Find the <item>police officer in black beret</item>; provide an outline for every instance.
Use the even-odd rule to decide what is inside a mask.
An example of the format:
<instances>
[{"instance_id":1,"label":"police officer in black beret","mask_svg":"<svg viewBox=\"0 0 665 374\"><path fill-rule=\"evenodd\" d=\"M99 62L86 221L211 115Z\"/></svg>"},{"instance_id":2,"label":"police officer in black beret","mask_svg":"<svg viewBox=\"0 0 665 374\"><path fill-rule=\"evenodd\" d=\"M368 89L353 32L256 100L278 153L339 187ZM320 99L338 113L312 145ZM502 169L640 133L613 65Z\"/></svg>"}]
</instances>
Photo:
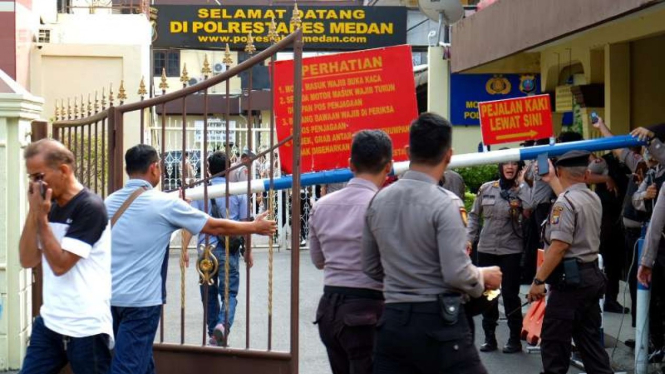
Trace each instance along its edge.
<instances>
[{"instance_id":1,"label":"police officer in black beret","mask_svg":"<svg viewBox=\"0 0 665 374\"><path fill-rule=\"evenodd\" d=\"M556 161L556 174L551 162L549 173L542 179L551 185L558 198L554 204L544 229L544 239L546 246L544 262L534 278L528 297L531 302L545 297L545 283L550 284L550 293L546 307L541 336L541 350L544 369L547 374L566 374L569 368L572 338L579 350L586 372L597 374L612 373L608 356L601 341L601 312L598 300L604 295L606 279L598 265L602 208L599 197L587 187L589 151L569 151Z\"/></svg>"}]
</instances>

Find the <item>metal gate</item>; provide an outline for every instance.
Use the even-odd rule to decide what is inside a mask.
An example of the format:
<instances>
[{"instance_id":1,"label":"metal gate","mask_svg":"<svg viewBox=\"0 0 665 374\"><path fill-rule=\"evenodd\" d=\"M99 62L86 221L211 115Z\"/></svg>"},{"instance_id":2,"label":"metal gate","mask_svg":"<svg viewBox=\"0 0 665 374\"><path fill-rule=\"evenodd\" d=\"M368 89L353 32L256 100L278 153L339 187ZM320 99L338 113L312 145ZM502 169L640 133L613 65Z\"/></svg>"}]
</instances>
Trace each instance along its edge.
<instances>
[{"instance_id":1,"label":"metal gate","mask_svg":"<svg viewBox=\"0 0 665 374\"><path fill-rule=\"evenodd\" d=\"M253 137L246 134L266 133L268 141L260 147L250 166L258 159L266 160L267 176L271 180L278 175L276 155L276 148L292 140L293 164L293 199L290 205L292 222L291 231L297 233L300 229L301 202L297 197L300 190L300 151L302 60L302 30L298 30L277 42L278 36L272 32L274 45L230 69L230 58L225 58L226 71L211 78L204 63L204 81L187 88L185 79L182 89L167 94L164 86L161 96L124 105L124 88L119 89L118 96L121 105L114 106L111 91L108 106L102 93L101 111L95 97L94 108L89 99L86 109L81 98L81 108L75 101L73 113L69 103L66 112L63 101L56 111L56 120L53 124L53 137L61 141L74 152L77 159L77 176L81 182L104 197L123 186L123 134L129 131L140 131L140 142L154 145L161 152L163 161L162 188L181 186L189 187L204 185L204 201L208 202L206 170L205 158L210 152L208 140L209 88L225 82L226 88L221 107L216 106L213 112L222 114L226 140L233 130L244 140L233 145L253 148ZM249 284L252 275L248 266L245 270L247 286L246 295L247 301L245 324L246 337L244 348L219 348L206 346L206 307L201 324L186 326L185 285L186 271L181 258L180 297L169 294L169 302L180 301L180 321L168 320L163 312L154 352L156 368L159 373L183 373L222 370L226 373L246 373L248 369L257 373L298 373L299 327L299 235L291 235L291 243L289 297L290 301L288 350L276 351L273 347L273 240L268 240L268 281L267 340L263 349L254 348L250 341L250 317L249 302L251 298ZM270 109L270 127L266 129L254 129L255 120L252 108L252 67L266 61L275 62L277 52L293 49L295 68L294 74L293 127L292 136L276 144L274 117ZM187 104L194 95L203 98L203 116L201 149L195 150L200 170L194 172L201 178L185 179L184 173L177 171L186 169L186 162L182 155L192 151L190 138L195 128L187 118ZM249 74L249 89L244 93L248 124L245 128L232 127L229 121L231 96L229 80L243 72ZM201 344L185 344L185 332L192 328L201 330ZM169 105L182 105L180 119L168 121L164 109ZM172 341L165 339L165 326L180 325L179 339ZM271 188L266 196L268 211L277 212L276 192ZM128 113L137 113L139 124L125 122ZM236 153L227 140L222 145L228 157ZM251 197L252 172L247 183L247 195ZM251 53L255 51L250 38L245 52ZM274 90L270 89L270 105ZM171 273L169 279L178 276ZM274 81L271 75L271 88Z\"/></svg>"}]
</instances>

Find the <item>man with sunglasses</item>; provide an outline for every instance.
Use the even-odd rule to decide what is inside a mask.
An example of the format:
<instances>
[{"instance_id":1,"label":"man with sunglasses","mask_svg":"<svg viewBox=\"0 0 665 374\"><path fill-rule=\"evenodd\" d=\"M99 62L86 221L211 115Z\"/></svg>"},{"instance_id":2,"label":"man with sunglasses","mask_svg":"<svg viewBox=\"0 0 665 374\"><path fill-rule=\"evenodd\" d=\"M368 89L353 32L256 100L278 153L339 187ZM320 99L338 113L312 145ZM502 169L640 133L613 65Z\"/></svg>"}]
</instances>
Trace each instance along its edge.
<instances>
[{"instance_id":1,"label":"man with sunglasses","mask_svg":"<svg viewBox=\"0 0 665 374\"><path fill-rule=\"evenodd\" d=\"M110 307L111 287L111 241L107 213L101 198L86 188L75 178L75 156L62 144L54 140L45 139L31 144L25 149L24 156L30 179L28 192L29 210L19 244L21 265L25 268L33 268L41 263L43 278L43 304L33 324L31 337L21 373L26 374L56 373L69 363L74 373L107 373L111 360L110 348L114 345Z\"/></svg>"}]
</instances>

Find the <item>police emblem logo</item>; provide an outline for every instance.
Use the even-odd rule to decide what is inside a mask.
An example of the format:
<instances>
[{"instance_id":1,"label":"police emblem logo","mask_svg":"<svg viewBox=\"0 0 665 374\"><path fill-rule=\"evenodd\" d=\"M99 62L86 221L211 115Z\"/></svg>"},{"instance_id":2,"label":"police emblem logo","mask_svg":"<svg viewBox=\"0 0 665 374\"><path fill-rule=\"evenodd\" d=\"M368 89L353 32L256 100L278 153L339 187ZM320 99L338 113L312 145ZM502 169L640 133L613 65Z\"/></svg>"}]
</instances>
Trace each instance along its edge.
<instances>
[{"instance_id":1,"label":"police emblem logo","mask_svg":"<svg viewBox=\"0 0 665 374\"><path fill-rule=\"evenodd\" d=\"M460 207L459 209L460 215L462 219L464 226L467 227L468 225L468 215L466 210L464 207Z\"/></svg>"},{"instance_id":2,"label":"police emblem logo","mask_svg":"<svg viewBox=\"0 0 665 374\"><path fill-rule=\"evenodd\" d=\"M489 79L486 84L486 91L491 95L503 94L504 95L510 93L512 86L510 82L507 78L500 74L498 74Z\"/></svg>"},{"instance_id":3,"label":"police emblem logo","mask_svg":"<svg viewBox=\"0 0 665 374\"><path fill-rule=\"evenodd\" d=\"M563 211L563 207L558 205L554 206L551 217L550 222L553 225L559 224L561 212Z\"/></svg>"},{"instance_id":4,"label":"police emblem logo","mask_svg":"<svg viewBox=\"0 0 665 374\"><path fill-rule=\"evenodd\" d=\"M522 93L527 94L529 94L535 92L536 90L535 76L533 75L522 75L520 78L520 84L519 89Z\"/></svg>"}]
</instances>

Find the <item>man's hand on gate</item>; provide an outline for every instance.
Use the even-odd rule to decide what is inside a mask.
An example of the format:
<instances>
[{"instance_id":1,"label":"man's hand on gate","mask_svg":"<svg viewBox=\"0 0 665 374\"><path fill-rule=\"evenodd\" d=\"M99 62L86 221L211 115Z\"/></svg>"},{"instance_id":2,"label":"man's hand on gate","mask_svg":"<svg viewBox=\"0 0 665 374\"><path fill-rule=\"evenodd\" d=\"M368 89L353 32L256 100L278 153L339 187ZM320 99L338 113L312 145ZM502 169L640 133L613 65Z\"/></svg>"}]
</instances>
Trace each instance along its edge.
<instances>
[{"instance_id":1,"label":"man's hand on gate","mask_svg":"<svg viewBox=\"0 0 665 374\"><path fill-rule=\"evenodd\" d=\"M652 277L652 269L648 267L641 265L640 264L637 275L637 280L643 285L647 287L650 285Z\"/></svg>"},{"instance_id":2,"label":"man's hand on gate","mask_svg":"<svg viewBox=\"0 0 665 374\"><path fill-rule=\"evenodd\" d=\"M498 266L492 266L490 267L480 268L481 273L483 277L485 289L493 290L497 289L501 286L502 278L502 272Z\"/></svg>"},{"instance_id":3,"label":"man's hand on gate","mask_svg":"<svg viewBox=\"0 0 665 374\"><path fill-rule=\"evenodd\" d=\"M268 211L258 215L253 223L254 227L254 232L261 235L271 235L275 233L277 228L276 221L266 219L268 215Z\"/></svg>"}]
</instances>

